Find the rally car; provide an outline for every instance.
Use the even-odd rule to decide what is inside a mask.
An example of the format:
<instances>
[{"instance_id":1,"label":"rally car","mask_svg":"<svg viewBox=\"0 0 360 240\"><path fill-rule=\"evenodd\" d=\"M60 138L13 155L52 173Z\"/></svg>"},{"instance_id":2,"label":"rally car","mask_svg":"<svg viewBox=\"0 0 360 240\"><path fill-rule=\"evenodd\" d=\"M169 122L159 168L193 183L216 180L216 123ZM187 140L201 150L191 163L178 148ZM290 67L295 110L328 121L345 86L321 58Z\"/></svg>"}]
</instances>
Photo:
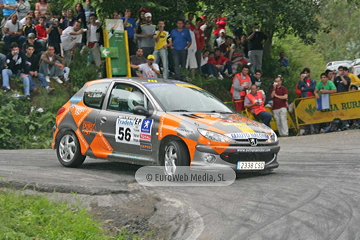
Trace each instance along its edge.
<instances>
[{"instance_id":1,"label":"rally car","mask_svg":"<svg viewBox=\"0 0 360 240\"><path fill-rule=\"evenodd\" d=\"M230 167L237 171L268 171L278 167L277 156L279 150L278 139L274 131L263 124L244 117L238 114L208 92L194 85L181 81L157 79L119 78L89 81L65 104L58 111L54 128L52 148L56 150L57 156L61 164L67 167L79 167L84 161L86 156L93 158L97 158L142 165L163 165L166 173L173 174L176 170L176 166L194 166L206 169L214 169L222 167Z\"/></svg>"}]
</instances>

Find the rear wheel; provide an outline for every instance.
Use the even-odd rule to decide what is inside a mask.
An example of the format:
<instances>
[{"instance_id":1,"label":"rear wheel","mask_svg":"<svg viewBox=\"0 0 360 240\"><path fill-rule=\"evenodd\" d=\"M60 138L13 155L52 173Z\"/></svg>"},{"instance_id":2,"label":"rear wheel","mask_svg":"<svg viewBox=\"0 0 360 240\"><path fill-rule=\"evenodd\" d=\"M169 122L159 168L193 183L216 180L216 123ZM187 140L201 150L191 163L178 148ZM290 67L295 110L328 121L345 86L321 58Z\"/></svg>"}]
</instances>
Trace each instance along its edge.
<instances>
[{"instance_id":1,"label":"rear wheel","mask_svg":"<svg viewBox=\"0 0 360 240\"><path fill-rule=\"evenodd\" d=\"M176 167L181 166L190 166L190 159L188 150L186 146L182 141L176 140L172 140L168 142L167 142L164 148L163 161L164 167L164 171L166 175L173 175L175 174L180 170Z\"/></svg>"},{"instance_id":2,"label":"rear wheel","mask_svg":"<svg viewBox=\"0 0 360 240\"><path fill-rule=\"evenodd\" d=\"M70 131L64 131L59 137L60 140L56 150L58 159L63 166L70 167L77 167L81 165L84 161L86 156L82 155L78 139L74 132Z\"/></svg>"}]
</instances>

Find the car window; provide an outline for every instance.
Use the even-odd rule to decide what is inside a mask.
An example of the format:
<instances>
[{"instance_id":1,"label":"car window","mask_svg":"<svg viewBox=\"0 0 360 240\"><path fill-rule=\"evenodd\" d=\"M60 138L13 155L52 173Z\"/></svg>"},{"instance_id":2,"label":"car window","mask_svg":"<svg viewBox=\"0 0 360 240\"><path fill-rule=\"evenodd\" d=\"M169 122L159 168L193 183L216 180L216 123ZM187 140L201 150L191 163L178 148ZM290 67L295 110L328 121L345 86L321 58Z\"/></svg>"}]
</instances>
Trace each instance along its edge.
<instances>
[{"instance_id":1,"label":"car window","mask_svg":"<svg viewBox=\"0 0 360 240\"><path fill-rule=\"evenodd\" d=\"M125 112L131 112L135 108L134 107L139 105L144 107L149 110L149 102L145 95L136 87L126 84L119 84L115 85L111 92L109 100L107 109L109 110L113 110Z\"/></svg>"},{"instance_id":2,"label":"car window","mask_svg":"<svg viewBox=\"0 0 360 240\"><path fill-rule=\"evenodd\" d=\"M85 105L94 108L96 108L100 109L101 107L109 85L109 83L98 83L100 84L95 84L91 85L85 89L84 96L84 101Z\"/></svg>"},{"instance_id":3,"label":"car window","mask_svg":"<svg viewBox=\"0 0 360 240\"><path fill-rule=\"evenodd\" d=\"M206 91L202 89L194 87L190 87L180 86L173 84L171 85L160 85L149 88L150 90L164 108L165 111L191 111L228 112L233 111L230 109L215 97Z\"/></svg>"}]
</instances>

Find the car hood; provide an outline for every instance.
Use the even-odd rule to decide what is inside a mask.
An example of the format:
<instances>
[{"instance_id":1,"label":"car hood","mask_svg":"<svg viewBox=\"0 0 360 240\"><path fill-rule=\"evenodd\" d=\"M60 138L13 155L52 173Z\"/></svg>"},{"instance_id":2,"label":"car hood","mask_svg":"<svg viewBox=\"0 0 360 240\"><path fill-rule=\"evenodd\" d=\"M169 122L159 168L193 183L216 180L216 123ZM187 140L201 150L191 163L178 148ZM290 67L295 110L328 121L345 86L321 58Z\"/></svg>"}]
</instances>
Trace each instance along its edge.
<instances>
[{"instance_id":1,"label":"car hood","mask_svg":"<svg viewBox=\"0 0 360 240\"><path fill-rule=\"evenodd\" d=\"M252 137L263 138L260 136L269 136L272 130L263 124L247 118L238 114L232 114L210 113L191 113L188 112L184 113L168 113L181 119L182 119L182 123L186 123L195 126L193 127L201 128L227 135L233 138L241 138ZM264 133L267 135L257 135L257 133Z\"/></svg>"}]
</instances>

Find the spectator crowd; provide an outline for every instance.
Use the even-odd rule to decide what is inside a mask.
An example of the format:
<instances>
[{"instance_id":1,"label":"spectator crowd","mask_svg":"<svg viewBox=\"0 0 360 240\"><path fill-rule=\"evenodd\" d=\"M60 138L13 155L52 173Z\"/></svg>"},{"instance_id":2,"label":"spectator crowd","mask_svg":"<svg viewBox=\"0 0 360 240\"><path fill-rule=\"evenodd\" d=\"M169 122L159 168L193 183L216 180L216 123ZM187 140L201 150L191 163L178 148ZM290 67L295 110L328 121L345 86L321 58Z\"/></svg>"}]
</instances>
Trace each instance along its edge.
<instances>
[{"instance_id":1,"label":"spectator crowd","mask_svg":"<svg viewBox=\"0 0 360 240\"><path fill-rule=\"evenodd\" d=\"M225 78L233 79L230 91L237 111L249 110L254 116L269 127L272 116L276 121L280 136L288 136L289 132L287 120L288 96L288 90L283 84L283 80L280 75L274 79L273 83L264 91L262 84L262 63L264 46L268 40L268 36L262 32L260 24L254 24L251 32L244 33L242 28L237 28L230 25L231 33L227 33L228 19L220 14L215 18L210 20L207 16L196 17L194 13L188 13L186 17L176 21L176 27L170 31L166 30L166 22L162 20L153 23L153 15L149 9L140 8L137 13L137 19L133 18L130 9L113 13L111 18L122 20L123 26L127 31L131 70L132 76L152 78L158 77L182 80L189 80L189 76L193 77L196 73L221 80ZM60 14L56 12L50 12L51 5L45 0L36 3L35 9L31 11L29 1L4 0L3 5L4 25L3 30L5 55L0 53L0 69L2 73L2 87L5 92L10 92L10 78L14 76L20 77L24 84L24 94L30 100L30 92L36 93L39 89L32 78L37 77L42 87L46 88L48 93L56 90L49 85L52 79L59 83L63 82L63 70L70 65L76 49L86 46L90 48L92 57L96 66L101 66L100 48L103 44L102 23L97 19L96 10L91 4L90 0L86 0L84 7L80 2L76 4L74 9L63 10ZM349 71L346 67L339 67L336 77L333 71L328 70L320 76L322 80L317 83L310 75L310 68L305 68L300 74L300 78L295 90L299 97L320 97L320 95L357 89L360 79ZM282 74L288 74L289 59L281 52L278 59L279 65L283 69ZM321 126L318 124L305 126L305 134L319 133ZM358 127L360 120L347 121L343 120L342 125L343 130L353 127ZM273 114L266 111L265 106L272 106Z\"/></svg>"},{"instance_id":2,"label":"spectator crowd","mask_svg":"<svg viewBox=\"0 0 360 240\"><path fill-rule=\"evenodd\" d=\"M91 4L90 0L86 0L84 7L80 2L76 4L74 9L63 10L61 14L50 10L51 6L46 0L41 0L35 4L35 9L31 10L29 2L25 0L4 0L0 7L3 12L3 24L4 54L0 54L0 69L2 77L2 87L5 93L11 92L10 83L10 77L20 77L24 85L24 93L27 99L30 100L30 93L37 94L39 90L34 80L34 77L38 78L41 85L49 94L56 89L50 86L51 79L61 84L65 80L64 73L69 71L68 65L70 65L76 49L87 45L91 50L91 55L96 66L101 66L100 47L103 41L101 22L98 21L95 9Z\"/></svg>"}]
</instances>

